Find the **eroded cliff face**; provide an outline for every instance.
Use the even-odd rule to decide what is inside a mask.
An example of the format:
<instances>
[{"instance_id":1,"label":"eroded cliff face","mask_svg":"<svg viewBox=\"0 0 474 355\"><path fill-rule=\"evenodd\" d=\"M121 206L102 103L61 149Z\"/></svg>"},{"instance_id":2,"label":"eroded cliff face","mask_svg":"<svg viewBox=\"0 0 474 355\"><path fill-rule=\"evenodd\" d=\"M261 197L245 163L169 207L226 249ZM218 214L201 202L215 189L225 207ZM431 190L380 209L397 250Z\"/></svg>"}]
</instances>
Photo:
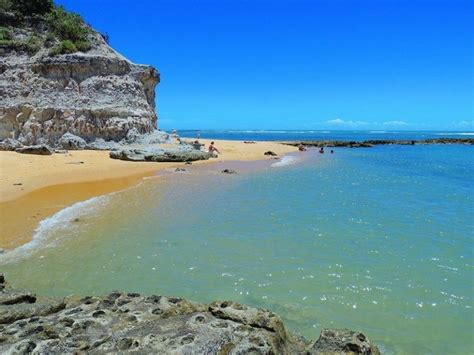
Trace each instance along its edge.
<instances>
[{"instance_id":1,"label":"eroded cliff face","mask_svg":"<svg viewBox=\"0 0 474 355\"><path fill-rule=\"evenodd\" d=\"M44 143L55 143L64 133L69 132L81 137L88 141L92 141L97 138L118 141L126 137L128 131L134 129L141 133L149 133L157 128L157 117L155 111L155 88L160 79L158 71L151 66L134 64L113 50L98 33L93 31L89 36L93 47L85 53L80 52L51 56L48 48L41 48L35 55L13 48L0 47L0 141L6 138L15 138L25 145ZM33 31L42 31L38 28L22 29L17 30L14 35L19 38L27 36Z\"/></svg>"}]
</instances>

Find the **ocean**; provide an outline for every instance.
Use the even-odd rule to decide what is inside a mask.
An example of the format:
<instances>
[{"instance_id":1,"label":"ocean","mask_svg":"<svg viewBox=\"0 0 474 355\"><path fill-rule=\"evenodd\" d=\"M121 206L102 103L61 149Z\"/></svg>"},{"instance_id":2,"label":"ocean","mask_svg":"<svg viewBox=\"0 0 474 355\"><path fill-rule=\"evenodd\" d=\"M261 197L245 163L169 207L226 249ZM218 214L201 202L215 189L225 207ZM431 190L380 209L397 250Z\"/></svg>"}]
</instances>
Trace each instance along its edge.
<instances>
[{"instance_id":1,"label":"ocean","mask_svg":"<svg viewBox=\"0 0 474 355\"><path fill-rule=\"evenodd\" d=\"M230 140L265 141L299 141L322 140L332 140L353 141L372 140L376 139L381 140L391 139L400 140L419 140L444 137L453 138L474 138L474 132L470 132L457 131L459 132L447 131L443 132L439 131L398 131L376 130L367 131L355 130L259 130L179 130L179 135L183 137L192 138L199 136L204 138Z\"/></svg>"},{"instance_id":2,"label":"ocean","mask_svg":"<svg viewBox=\"0 0 474 355\"><path fill-rule=\"evenodd\" d=\"M474 227L474 146L450 145L394 146L368 148L334 148L334 154L320 154L315 150L290 155L281 160L227 166L240 170L238 175L220 174L223 165L188 166L185 173L164 172L130 189L78 203L41 222L31 243L0 256L0 267L16 287L28 289L41 295L100 294L116 289L152 294L174 295L204 302L229 299L274 311L282 317L288 329L314 340L322 328L348 328L362 331L388 354L473 353ZM473 133L417 132L318 132L200 131L202 138L250 140L375 139L422 139L436 137L469 137ZM181 136L196 137L196 131L178 132Z\"/></svg>"}]
</instances>

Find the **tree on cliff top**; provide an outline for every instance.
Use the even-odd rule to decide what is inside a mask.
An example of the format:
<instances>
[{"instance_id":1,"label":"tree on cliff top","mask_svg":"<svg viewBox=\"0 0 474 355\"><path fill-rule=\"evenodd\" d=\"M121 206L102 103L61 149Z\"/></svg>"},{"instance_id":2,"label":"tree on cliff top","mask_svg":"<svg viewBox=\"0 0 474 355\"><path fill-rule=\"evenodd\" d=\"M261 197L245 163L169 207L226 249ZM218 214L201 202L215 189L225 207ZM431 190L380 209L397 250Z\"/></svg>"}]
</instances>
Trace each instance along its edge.
<instances>
[{"instance_id":1,"label":"tree on cliff top","mask_svg":"<svg viewBox=\"0 0 474 355\"><path fill-rule=\"evenodd\" d=\"M0 0L0 16L2 12L7 14L8 23L4 26L0 27L0 47L13 48L17 50L26 50L31 54L36 53L41 46L49 46L52 42L53 46L50 51L50 55L73 53L78 51L87 52L91 47L91 42L89 36L92 33L90 27L86 25L82 17L78 14L66 11L63 6L56 6L53 0ZM38 33L34 33L26 40L14 36L14 27L24 27L28 28L31 19L35 19L33 23L43 23L46 27L49 33L45 34ZM48 41L44 40L48 37Z\"/></svg>"},{"instance_id":2,"label":"tree on cliff top","mask_svg":"<svg viewBox=\"0 0 474 355\"><path fill-rule=\"evenodd\" d=\"M14 8L21 13L25 15L38 14L42 15L48 13L52 10L53 6L53 0L14 0Z\"/></svg>"},{"instance_id":3,"label":"tree on cliff top","mask_svg":"<svg viewBox=\"0 0 474 355\"><path fill-rule=\"evenodd\" d=\"M49 13L53 9L54 5L52 0L0 0L0 11L11 11L16 12L22 15L28 16L35 15L43 15Z\"/></svg>"}]
</instances>

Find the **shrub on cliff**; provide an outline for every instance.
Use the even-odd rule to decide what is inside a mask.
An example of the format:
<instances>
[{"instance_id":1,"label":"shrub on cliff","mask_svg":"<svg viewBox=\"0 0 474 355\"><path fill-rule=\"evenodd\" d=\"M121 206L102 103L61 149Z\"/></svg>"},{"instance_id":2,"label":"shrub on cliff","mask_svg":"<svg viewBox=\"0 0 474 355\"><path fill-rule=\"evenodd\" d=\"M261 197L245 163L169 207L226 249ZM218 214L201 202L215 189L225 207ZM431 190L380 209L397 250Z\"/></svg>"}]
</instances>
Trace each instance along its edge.
<instances>
[{"instance_id":1,"label":"shrub on cliff","mask_svg":"<svg viewBox=\"0 0 474 355\"><path fill-rule=\"evenodd\" d=\"M66 53L71 53L79 51L84 52L90 50L92 45L89 36L92 31L85 23L79 14L68 12L61 6L54 5L53 0L0 0L0 16L3 26L8 25L11 27L6 27L0 26L0 47L23 51L27 51L30 55L36 53L42 46L53 47L50 51L50 55L54 55ZM14 33L15 28L20 28L25 29L32 33L28 38L15 36ZM41 28L45 28L46 32L42 32Z\"/></svg>"},{"instance_id":2,"label":"shrub on cliff","mask_svg":"<svg viewBox=\"0 0 474 355\"><path fill-rule=\"evenodd\" d=\"M54 8L51 12L48 17L48 23L55 34L62 40L69 40L74 42L79 41L83 41L87 40L87 36L90 31L86 26L83 21L80 15L75 13L70 13L65 10L62 6L59 6Z\"/></svg>"},{"instance_id":3,"label":"shrub on cliff","mask_svg":"<svg viewBox=\"0 0 474 355\"><path fill-rule=\"evenodd\" d=\"M62 41L51 51L51 55L67 53L72 53L78 51L87 51L92 47L88 36L91 32L89 28L87 27L79 14L67 12L62 6L57 6L48 14L47 22L52 32Z\"/></svg>"},{"instance_id":4,"label":"shrub on cliff","mask_svg":"<svg viewBox=\"0 0 474 355\"><path fill-rule=\"evenodd\" d=\"M55 55L73 53L78 51L77 47L76 46L72 41L68 40L63 40L65 41L62 41L57 45L50 51L50 55Z\"/></svg>"},{"instance_id":5,"label":"shrub on cliff","mask_svg":"<svg viewBox=\"0 0 474 355\"><path fill-rule=\"evenodd\" d=\"M9 0L0 0L0 12L7 12L12 11L12 2Z\"/></svg>"},{"instance_id":6,"label":"shrub on cliff","mask_svg":"<svg viewBox=\"0 0 474 355\"><path fill-rule=\"evenodd\" d=\"M12 36L11 32L9 28L5 27L1 26L3 27L0 27L0 41L3 41L12 40Z\"/></svg>"}]
</instances>

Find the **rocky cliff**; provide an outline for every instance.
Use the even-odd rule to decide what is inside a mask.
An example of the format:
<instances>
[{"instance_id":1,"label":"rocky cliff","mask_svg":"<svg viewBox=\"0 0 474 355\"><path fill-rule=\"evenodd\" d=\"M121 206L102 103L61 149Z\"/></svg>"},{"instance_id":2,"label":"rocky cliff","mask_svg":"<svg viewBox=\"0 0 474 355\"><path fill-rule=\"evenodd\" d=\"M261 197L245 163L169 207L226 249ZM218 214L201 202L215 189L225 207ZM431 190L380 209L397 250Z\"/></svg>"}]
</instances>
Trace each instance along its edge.
<instances>
[{"instance_id":1,"label":"rocky cliff","mask_svg":"<svg viewBox=\"0 0 474 355\"><path fill-rule=\"evenodd\" d=\"M129 130L140 133L148 133L157 128L157 117L155 111L155 88L159 81L159 73L151 66L134 64L111 48L102 35L87 27L87 46L82 52L76 51L71 41L61 42L51 34L51 27L40 18L15 18L16 14L0 13L0 28L8 40L0 41L0 141L9 138L17 139L24 145L55 143L64 133L69 132L90 141L96 138L118 141L126 137ZM58 43L64 46L63 51L73 53L59 54L53 50Z\"/></svg>"},{"instance_id":2,"label":"rocky cliff","mask_svg":"<svg viewBox=\"0 0 474 355\"><path fill-rule=\"evenodd\" d=\"M181 298L154 295L144 296L134 293L113 292L101 297L78 297L37 299L35 295L10 289L4 285L4 277L0 273L0 352L18 354L126 353L159 354L337 354L345 353L356 354L380 354L378 349L363 333L347 330L323 330L317 341L312 342L287 332L279 316L267 310L253 308L233 302L216 301L210 304L195 303Z\"/></svg>"}]
</instances>

